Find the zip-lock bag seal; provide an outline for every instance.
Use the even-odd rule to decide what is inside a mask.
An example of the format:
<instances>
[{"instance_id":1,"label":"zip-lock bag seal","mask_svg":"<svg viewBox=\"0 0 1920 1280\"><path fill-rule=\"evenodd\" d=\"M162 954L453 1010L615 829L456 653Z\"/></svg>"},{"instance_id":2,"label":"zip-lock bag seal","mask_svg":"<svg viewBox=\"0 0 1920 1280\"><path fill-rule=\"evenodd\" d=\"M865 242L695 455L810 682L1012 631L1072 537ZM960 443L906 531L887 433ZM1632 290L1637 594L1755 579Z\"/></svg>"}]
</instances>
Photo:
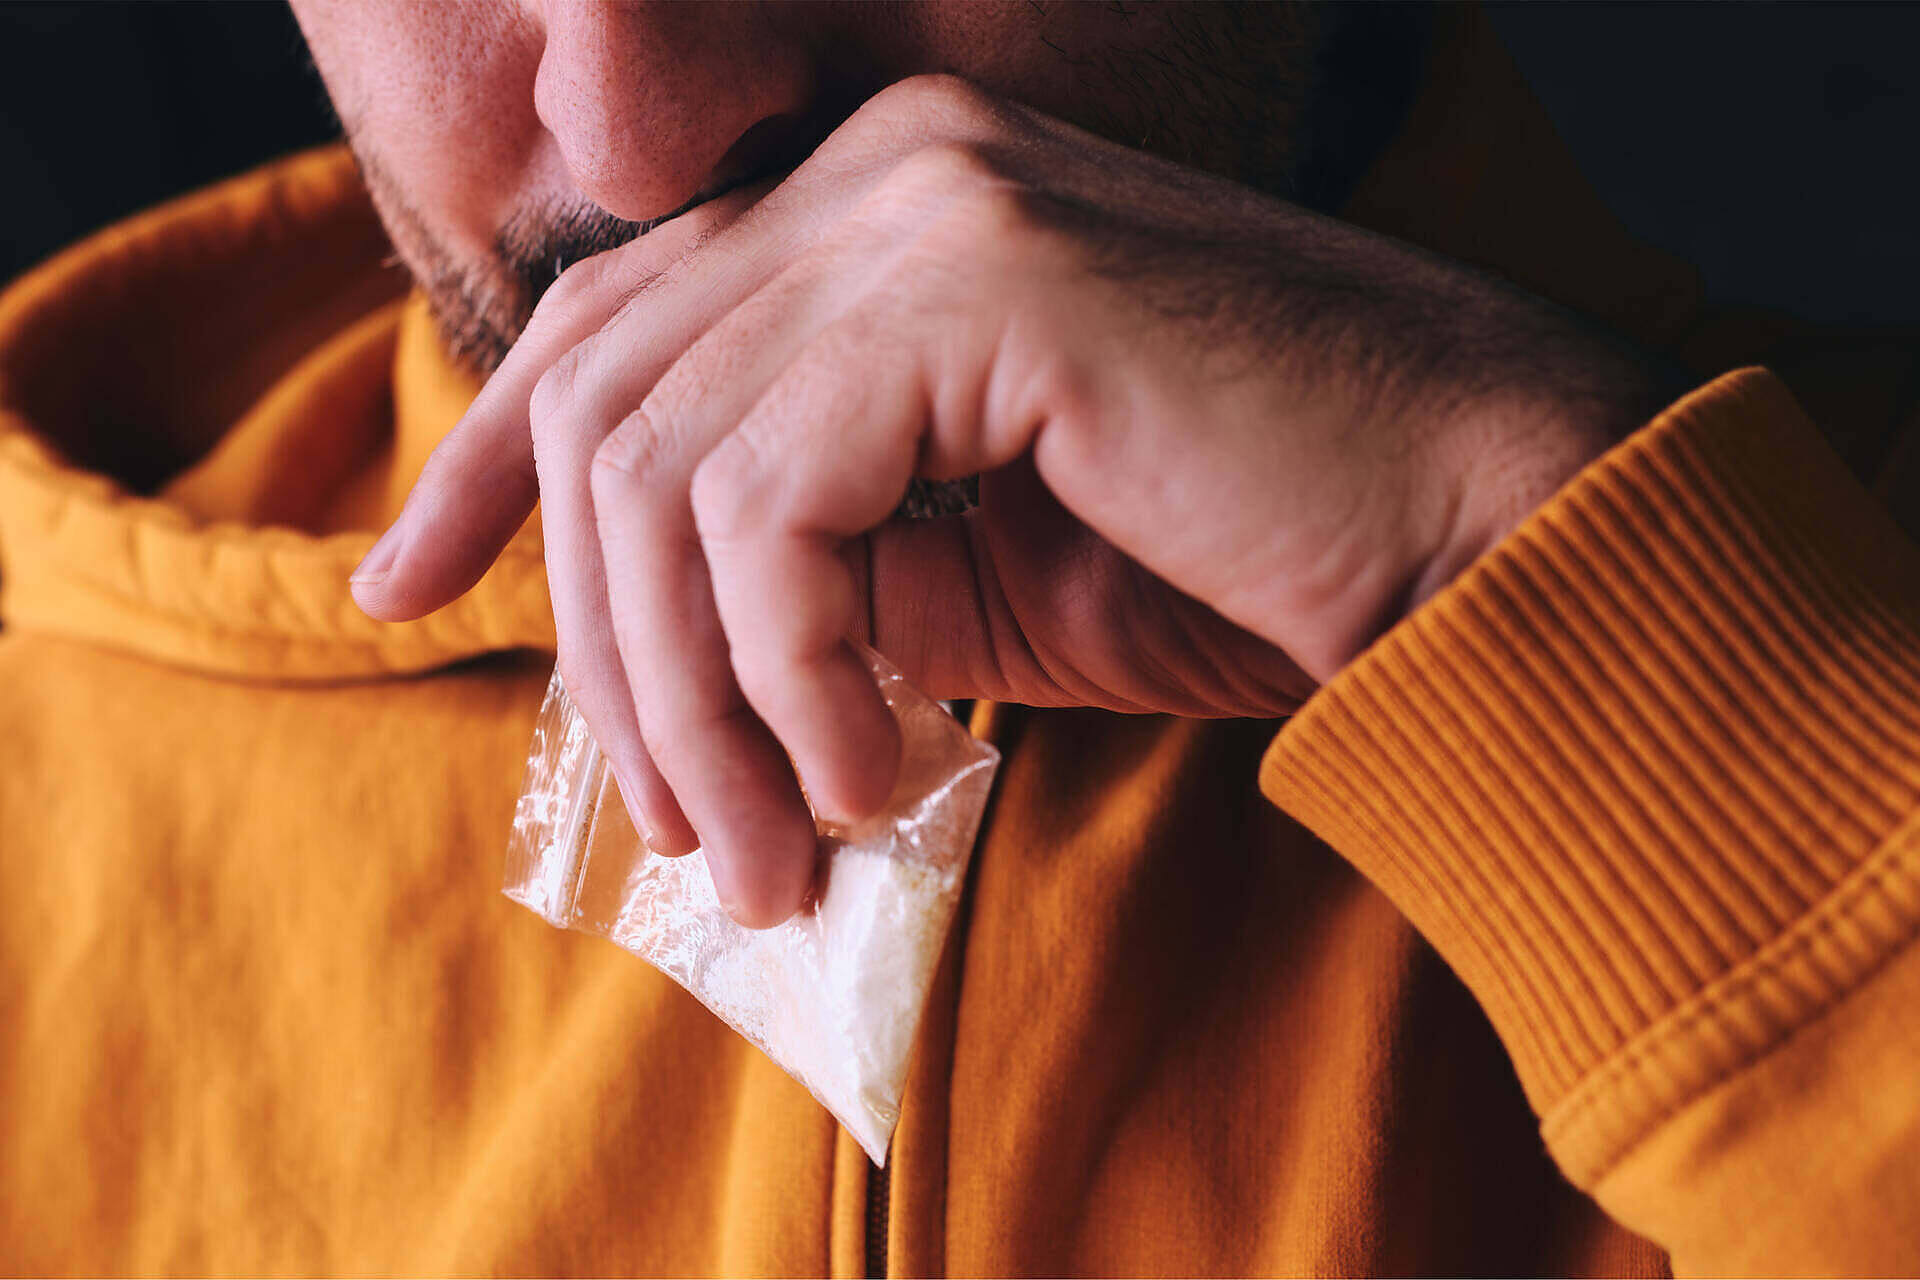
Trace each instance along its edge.
<instances>
[{"instance_id":1,"label":"zip-lock bag seal","mask_svg":"<svg viewBox=\"0 0 1920 1280\"><path fill-rule=\"evenodd\" d=\"M861 651L902 731L903 753L899 780L882 812L849 827L819 821L820 859L812 892L798 914L775 928L758 932L736 924L722 908L702 854L668 857L651 852L632 824L611 771L555 671L536 723L525 785L517 803L503 892L554 925L607 938L662 970L805 1086L882 1166L898 1115L912 1045L960 892L999 756L869 649Z\"/></svg>"}]
</instances>

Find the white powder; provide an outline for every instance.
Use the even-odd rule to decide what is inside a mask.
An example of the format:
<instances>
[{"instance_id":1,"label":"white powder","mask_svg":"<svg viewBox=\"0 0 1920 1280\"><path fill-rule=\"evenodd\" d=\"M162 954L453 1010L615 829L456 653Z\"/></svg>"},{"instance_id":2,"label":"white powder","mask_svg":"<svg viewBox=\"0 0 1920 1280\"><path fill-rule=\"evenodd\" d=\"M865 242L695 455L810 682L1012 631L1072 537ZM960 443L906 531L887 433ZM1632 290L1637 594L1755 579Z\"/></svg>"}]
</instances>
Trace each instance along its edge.
<instances>
[{"instance_id":1,"label":"white powder","mask_svg":"<svg viewBox=\"0 0 1920 1280\"><path fill-rule=\"evenodd\" d=\"M817 900L773 930L745 930L724 914L703 857L666 858L650 853L635 832L601 760L556 676L542 712L516 820L505 892L554 923L607 937L672 977L809 1089L881 1165L896 1121L914 1037L957 901L998 756L871 653L868 660L902 729L904 752L900 781L882 813L851 828L821 827L824 861Z\"/></svg>"}]
</instances>

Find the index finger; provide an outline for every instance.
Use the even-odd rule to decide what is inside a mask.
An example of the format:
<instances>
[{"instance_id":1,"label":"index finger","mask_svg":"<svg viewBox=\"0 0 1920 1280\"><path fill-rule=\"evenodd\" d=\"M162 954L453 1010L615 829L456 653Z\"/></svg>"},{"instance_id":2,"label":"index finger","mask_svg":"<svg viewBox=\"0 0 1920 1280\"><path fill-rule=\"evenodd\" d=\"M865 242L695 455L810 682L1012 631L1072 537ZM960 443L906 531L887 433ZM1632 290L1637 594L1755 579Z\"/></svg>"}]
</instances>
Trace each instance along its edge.
<instances>
[{"instance_id":1,"label":"index finger","mask_svg":"<svg viewBox=\"0 0 1920 1280\"><path fill-rule=\"evenodd\" d=\"M601 328L622 302L677 260L692 243L738 214L747 202L745 193L736 193L684 213L627 245L584 260L568 269L542 299L525 331L454 428L432 453L397 519L367 555L350 580L355 600L368 615L386 621L406 621L425 615L459 597L479 580L527 519L539 495L528 406L536 383L561 356Z\"/></svg>"},{"instance_id":2,"label":"index finger","mask_svg":"<svg viewBox=\"0 0 1920 1280\"><path fill-rule=\"evenodd\" d=\"M394 622L417 618L454 600L476 583L528 516L538 495L528 407L536 383L562 355L603 328L628 298L774 187L767 205L784 204L788 216L767 219L734 264L732 286L695 301L712 322L753 284L770 276L789 247L832 222L899 159L932 140L991 132L988 98L946 77L914 77L874 96L784 182L774 179L748 186L682 214L629 244L575 265L543 300L531 324L458 425L431 457L399 517L352 576L355 599L370 616ZM699 334L683 334L683 347Z\"/></svg>"}]
</instances>

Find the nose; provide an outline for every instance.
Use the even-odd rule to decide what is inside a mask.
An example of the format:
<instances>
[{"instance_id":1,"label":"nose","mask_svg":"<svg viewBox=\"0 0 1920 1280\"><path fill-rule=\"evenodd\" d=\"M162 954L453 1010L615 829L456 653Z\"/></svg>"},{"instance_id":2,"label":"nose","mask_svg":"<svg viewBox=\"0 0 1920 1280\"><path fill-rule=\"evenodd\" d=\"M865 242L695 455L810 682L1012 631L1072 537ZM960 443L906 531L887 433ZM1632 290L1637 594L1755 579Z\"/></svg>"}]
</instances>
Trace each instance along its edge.
<instances>
[{"instance_id":1,"label":"nose","mask_svg":"<svg viewBox=\"0 0 1920 1280\"><path fill-rule=\"evenodd\" d=\"M812 81L804 44L784 33L759 3L713 4L558 0L547 8L545 43L534 85L534 106L582 194L614 216L640 221L678 208L710 184L732 178L727 168L742 163L736 144L756 125L804 113Z\"/></svg>"}]
</instances>

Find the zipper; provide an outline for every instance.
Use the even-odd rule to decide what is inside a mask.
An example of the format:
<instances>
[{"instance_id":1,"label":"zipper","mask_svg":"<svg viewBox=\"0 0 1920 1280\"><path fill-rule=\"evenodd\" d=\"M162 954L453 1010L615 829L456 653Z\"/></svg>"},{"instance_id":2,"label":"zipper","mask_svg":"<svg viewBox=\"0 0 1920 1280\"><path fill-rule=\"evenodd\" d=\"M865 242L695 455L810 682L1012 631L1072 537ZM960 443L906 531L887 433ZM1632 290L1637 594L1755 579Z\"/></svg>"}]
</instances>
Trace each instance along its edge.
<instances>
[{"instance_id":1,"label":"zipper","mask_svg":"<svg viewBox=\"0 0 1920 1280\"><path fill-rule=\"evenodd\" d=\"M876 1166L869 1158L865 1192L865 1223L864 1238L865 1274L868 1280L884 1280L888 1277L890 1216L891 1166ZM942 704L969 732L975 703L974 699L957 699ZM977 843L985 829L985 823L975 838Z\"/></svg>"},{"instance_id":2,"label":"zipper","mask_svg":"<svg viewBox=\"0 0 1920 1280\"><path fill-rule=\"evenodd\" d=\"M865 1252L865 1275L871 1280L885 1280L888 1274L888 1235L890 1219L890 1168L877 1166L869 1162L866 1185Z\"/></svg>"}]
</instances>

